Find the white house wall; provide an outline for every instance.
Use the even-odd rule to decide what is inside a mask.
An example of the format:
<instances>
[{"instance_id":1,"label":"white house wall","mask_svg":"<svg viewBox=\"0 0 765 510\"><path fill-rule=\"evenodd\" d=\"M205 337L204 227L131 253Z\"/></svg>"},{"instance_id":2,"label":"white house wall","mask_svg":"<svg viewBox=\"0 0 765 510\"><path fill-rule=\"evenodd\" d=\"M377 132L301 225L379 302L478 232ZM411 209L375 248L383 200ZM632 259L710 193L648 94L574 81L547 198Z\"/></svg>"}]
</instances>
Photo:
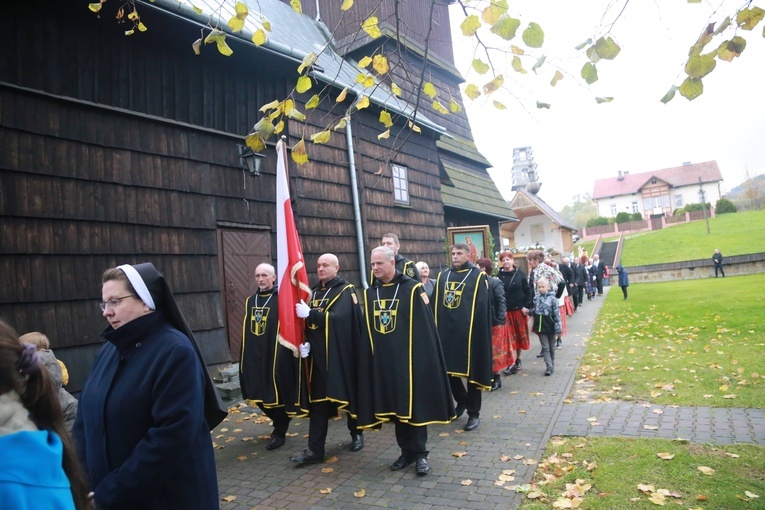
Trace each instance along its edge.
<instances>
[{"instance_id":1,"label":"white house wall","mask_svg":"<svg viewBox=\"0 0 765 510\"><path fill-rule=\"evenodd\" d=\"M620 212L624 212L633 213L633 202L637 202L638 211L642 214L644 218L653 213L651 211L645 212L642 193L639 192L634 194L616 196L612 198L602 198L595 201L596 203L599 216L608 217L614 217ZM693 185L676 187L669 190L670 200L670 207L672 211L680 208L686 205L700 202L699 193L699 185ZM705 200L713 205L721 198L720 187L718 182L704 183L703 188L705 192ZM678 201L678 197L681 197L681 202ZM615 207L615 214L613 207Z\"/></svg>"},{"instance_id":2,"label":"white house wall","mask_svg":"<svg viewBox=\"0 0 765 510\"><path fill-rule=\"evenodd\" d=\"M515 231L515 245L518 247L532 246L538 243L542 245L546 248L555 248L562 251L562 240L560 230L553 227L553 223L551 219L545 215L538 215L523 218Z\"/></svg>"}]
</instances>

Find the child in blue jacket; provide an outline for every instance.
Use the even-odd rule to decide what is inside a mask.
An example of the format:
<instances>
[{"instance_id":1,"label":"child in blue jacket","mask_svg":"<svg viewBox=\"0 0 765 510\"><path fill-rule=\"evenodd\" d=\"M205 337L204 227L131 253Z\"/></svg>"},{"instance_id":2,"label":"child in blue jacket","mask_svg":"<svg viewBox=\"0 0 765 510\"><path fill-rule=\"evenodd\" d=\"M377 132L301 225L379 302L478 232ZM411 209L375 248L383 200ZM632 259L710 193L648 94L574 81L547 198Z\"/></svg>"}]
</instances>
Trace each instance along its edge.
<instances>
[{"instance_id":1,"label":"child in blue jacket","mask_svg":"<svg viewBox=\"0 0 765 510\"><path fill-rule=\"evenodd\" d=\"M547 279L543 278L538 280L536 284L538 292L534 297L533 316L533 330L539 337L546 366L545 376L550 376L554 371L554 366L555 344L557 336L561 333L562 329L558 301L554 294L550 292L550 285Z\"/></svg>"}]
</instances>

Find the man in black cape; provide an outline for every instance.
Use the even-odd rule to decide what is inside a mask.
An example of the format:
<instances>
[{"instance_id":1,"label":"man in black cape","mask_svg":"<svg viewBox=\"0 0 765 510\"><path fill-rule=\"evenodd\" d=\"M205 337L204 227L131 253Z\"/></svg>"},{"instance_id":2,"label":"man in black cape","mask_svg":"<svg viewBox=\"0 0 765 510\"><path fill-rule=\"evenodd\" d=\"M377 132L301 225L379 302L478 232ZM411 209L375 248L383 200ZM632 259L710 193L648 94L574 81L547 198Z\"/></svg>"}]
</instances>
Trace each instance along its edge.
<instances>
[{"instance_id":1,"label":"man in black cape","mask_svg":"<svg viewBox=\"0 0 765 510\"><path fill-rule=\"evenodd\" d=\"M289 459L299 465L321 463L324 459L328 420L340 411L348 413L347 425L351 436L351 451L357 452L363 448L363 437L356 425L358 352L362 331L362 316L354 286L338 276L339 262L335 255L328 253L318 258L317 272L320 282L313 287L310 303L297 303L296 310L298 317L306 319L305 342L301 347L301 354L308 366L308 379L299 391L299 411L310 413L308 449Z\"/></svg>"},{"instance_id":2,"label":"man in black cape","mask_svg":"<svg viewBox=\"0 0 765 510\"><path fill-rule=\"evenodd\" d=\"M289 348L279 344L277 335L279 323L278 304L278 288L275 284L276 276L274 266L263 262L255 269L255 278L259 291L246 299L240 363L240 382L243 397L256 403L263 413L271 419L274 427L266 450L275 450L285 444L285 439L291 417L296 414L297 384L299 360Z\"/></svg>"},{"instance_id":3,"label":"man in black cape","mask_svg":"<svg viewBox=\"0 0 765 510\"><path fill-rule=\"evenodd\" d=\"M464 430L468 431L476 429L480 424L481 391L490 390L493 381L492 362L491 321L487 275L469 261L470 247L463 243L457 243L451 247L452 267L439 274L432 297L435 319L442 344L453 395L457 403L456 412L458 418L467 410L469 418Z\"/></svg>"},{"instance_id":4,"label":"man in black cape","mask_svg":"<svg viewBox=\"0 0 765 510\"><path fill-rule=\"evenodd\" d=\"M416 463L416 473L421 476L427 475L430 469L426 459L429 452L426 448L428 424L448 423L455 418L454 406L441 345L427 296L421 282L413 280L396 270L393 250L381 245L371 252L371 262L375 278L373 285L365 291L365 335L360 357L361 371L369 378L361 382L359 392L359 426L370 428L392 420L395 424L395 434L402 455L389 468L394 471L402 469L412 463Z\"/></svg>"}]
</instances>

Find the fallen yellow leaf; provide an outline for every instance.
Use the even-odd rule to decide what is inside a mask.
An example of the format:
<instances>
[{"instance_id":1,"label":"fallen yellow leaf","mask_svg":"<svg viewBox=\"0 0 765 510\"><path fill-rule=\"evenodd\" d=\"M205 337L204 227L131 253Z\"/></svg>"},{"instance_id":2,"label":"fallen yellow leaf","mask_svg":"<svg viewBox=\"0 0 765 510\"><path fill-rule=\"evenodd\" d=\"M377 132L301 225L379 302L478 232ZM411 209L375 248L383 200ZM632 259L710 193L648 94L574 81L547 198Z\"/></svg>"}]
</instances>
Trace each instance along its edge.
<instances>
[{"instance_id":1,"label":"fallen yellow leaf","mask_svg":"<svg viewBox=\"0 0 765 510\"><path fill-rule=\"evenodd\" d=\"M318 491L322 494L328 494L332 492L332 489L330 488L324 488L326 489L321 489Z\"/></svg>"},{"instance_id":2,"label":"fallen yellow leaf","mask_svg":"<svg viewBox=\"0 0 765 510\"><path fill-rule=\"evenodd\" d=\"M359 490L355 492L354 491L354 496L358 498L362 498L365 497L365 489L363 488Z\"/></svg>"},{"instance_id":3,"label":"fallen yellow leaf","mask_svg":"<svg viewBox=\"0 0 765 510\"><path fill-rule=\"evenodd\" d=\"M713 468L705 466L700 466L696 468L703 473L709 476L713 475L716 472Z\"/></svg>"}]
</instances>

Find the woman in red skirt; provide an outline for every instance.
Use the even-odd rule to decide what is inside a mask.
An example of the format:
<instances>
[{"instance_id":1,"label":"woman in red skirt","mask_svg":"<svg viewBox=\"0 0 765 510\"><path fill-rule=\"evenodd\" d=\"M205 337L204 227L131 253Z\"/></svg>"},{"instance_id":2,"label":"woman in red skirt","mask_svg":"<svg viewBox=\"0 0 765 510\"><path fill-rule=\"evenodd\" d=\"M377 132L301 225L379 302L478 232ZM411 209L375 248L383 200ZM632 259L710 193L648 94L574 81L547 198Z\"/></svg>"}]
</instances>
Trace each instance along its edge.
<instances>
[{"instance_id":1,"label":"woman in red skirt","mask_svg":"<svg viewBox=\"0 0 765 510\"><path fill-rule=\"evenodd\" d=\"M531 299L530 290L527 277L521 269L514 267L514 254L508 251L500 253L499 259L501 266L498 276L503 283L507 310L506 315L506 325L512 348L515 353L515 361L503 372L507 375L515 374L522 369L521 360L521 351L530 349L528 325L528 311L526 307Z\"/></svg>"},{"instance_id":2,"label":"woman in red skirt","mask_svg":"<svg viewBox=\"0 0 765 510\"><path fill-rule=\"evenodd\" d=\"M514 353L506 325L506 312L505 295L502 281L495 277L491 276L493 265L489 258L481 258L477 260L476 265L487 274L490 290L489 294L492 313L491 323L492 327L492 368L494 375L491 391L495 391L501 387L501 380L500 371L514 363Z\"/></svg>"}]
</instances>

